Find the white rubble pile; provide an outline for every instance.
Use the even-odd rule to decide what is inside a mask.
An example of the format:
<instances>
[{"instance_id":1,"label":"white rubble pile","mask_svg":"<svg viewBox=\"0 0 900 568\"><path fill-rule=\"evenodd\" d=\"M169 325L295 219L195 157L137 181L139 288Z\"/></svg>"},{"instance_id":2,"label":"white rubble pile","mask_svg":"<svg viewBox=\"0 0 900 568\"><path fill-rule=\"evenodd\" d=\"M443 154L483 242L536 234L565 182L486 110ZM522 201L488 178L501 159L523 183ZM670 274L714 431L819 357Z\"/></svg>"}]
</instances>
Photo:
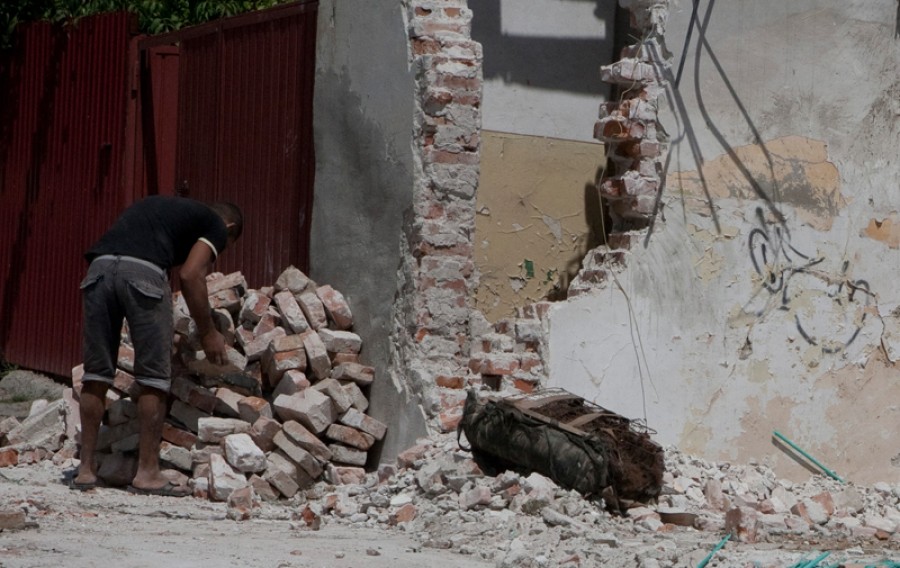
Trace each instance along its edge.
<instances>
[{"instance_id":1,"label":"white rubble pile","mask_svg":"<svg viewBox=\"0 0 900 568\"><path fill-rule=\"evenodd\" d=\"M855 565L899 556L900 536L898 532L900 485L877 484L869 488L815 477L802 484L777 479L770 468L757 464L741 466L695 459L668 447L665 483L659 503L638 504L621 517L606 512L602 500L590 500L538 474L522 475L507 471L495 477L484 476L467 451L460 450L454 435L442 435L423 440L400 455L396 466L383 466L354 483L338 485L332 472L326 471L325 480L295 499L309 524L327 520L361 526L395 527L412 535L425 547L450 549L496 563L497 568L560 566L696 567L729 531L732 541L715 554L710 566L790 566L818 552L831 551L831 562L842 559Z\"/></svg>"}]
</instances>

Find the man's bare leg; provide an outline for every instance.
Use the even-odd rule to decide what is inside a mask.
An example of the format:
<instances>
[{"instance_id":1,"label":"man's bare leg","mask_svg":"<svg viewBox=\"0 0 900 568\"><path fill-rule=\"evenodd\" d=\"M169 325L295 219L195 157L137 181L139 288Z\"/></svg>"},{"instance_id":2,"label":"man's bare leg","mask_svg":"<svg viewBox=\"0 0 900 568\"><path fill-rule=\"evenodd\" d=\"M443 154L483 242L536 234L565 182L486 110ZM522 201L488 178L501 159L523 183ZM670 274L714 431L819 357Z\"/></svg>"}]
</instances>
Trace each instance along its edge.
<instances>
[{"instance_id":1,"label":"man's bare leg","mask_svg":"<svg viewBox=\"0 0 900 568\"><path fill-rule=\"evenodd\" d=\"M159 451L163 426L167 410L167 393L153 388L143 387L138 399L138 415L140 422L140 432L138 462L138 470L132 482L133 487L141 489L157 489L166 485L167 481L161 474L159 464Z\"/></svg>"},{"instance_id":2,"label":"man's bare leg","mask_svg":"<svg viewBox=\"0 0 900 568\"><path fill-rule=\"evenodd\" d=\"M85 381L82 386L79 403L81 424L81 435L80 462L78 474L72 482L81 485L87 485L96 483L97 477L95 458L95 451L102 418L105 411L106 395L108 388L108 384L98 381Z\"/></svg>"}]
</instances>

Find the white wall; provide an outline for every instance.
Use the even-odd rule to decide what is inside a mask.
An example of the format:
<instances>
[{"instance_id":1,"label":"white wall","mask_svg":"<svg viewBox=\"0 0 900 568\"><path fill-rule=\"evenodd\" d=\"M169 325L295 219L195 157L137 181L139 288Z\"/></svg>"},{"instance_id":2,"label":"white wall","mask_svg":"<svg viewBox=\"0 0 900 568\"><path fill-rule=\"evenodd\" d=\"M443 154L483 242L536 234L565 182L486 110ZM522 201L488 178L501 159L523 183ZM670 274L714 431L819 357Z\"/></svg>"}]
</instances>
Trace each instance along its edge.
<instances>
[{"instance_id":1,"label":"white wall","mask_svg":"<svg viewBox=\"0 0 900 568\"><path fill-rule=\"evenodd\" d=\"M781 431L839 473L862 482L896 478L900 456L895 434L900 428L900 232L900 126L900 42L896 40L897 6L895 0L801 1L762 0L757 2L699 2L699 20L707 22L706 47L697 43L702 34L695 27L686 46L692 3L682 2L670 12L666 41L676 73L684 55L683 74L673 97L681 97L685 112L664 108L663 121L673 140L664 214L646 248L635 246L626 256L625 269L597 292L556 305L550 314L548 348L551 386L563 386L623 415L646 418L660 440L717 459L769 459L782 475L801 478L809 474L772 442L772 430ZM584 123L592 124L593 115L585 112Z\"/></svg>"},{"instance_id":2,"label":"white wall","mask_svg":"<svg viewBox=\"0 0 900 568\"><path fill-rule=\"evenodd\" d=\"M600 81L599 66L612 59L613 25L616 3L586 0L470 0L468 4L474 14L472 36L484 47L483 129L494 131L592 142L592 118L597 115L599 103L608 96L609 86Z\"/></svg>"}]
</instances>

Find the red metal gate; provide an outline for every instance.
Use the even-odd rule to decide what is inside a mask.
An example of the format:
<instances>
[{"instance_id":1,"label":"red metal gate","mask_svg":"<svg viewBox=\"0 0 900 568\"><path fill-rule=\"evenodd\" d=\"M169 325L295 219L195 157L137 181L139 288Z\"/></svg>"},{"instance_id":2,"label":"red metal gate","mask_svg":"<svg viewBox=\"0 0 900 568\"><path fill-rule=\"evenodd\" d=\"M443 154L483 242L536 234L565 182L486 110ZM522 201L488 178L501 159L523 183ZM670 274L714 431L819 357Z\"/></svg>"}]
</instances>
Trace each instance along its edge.
<instances>
[{"instance_id":1,"label":"red metal gate","mask_svg":"<svg viewBox=\"0 0 900 568\"><path fill-rule=\"evenodd\" d=\"M85 270L83 251L100 235L130 199L122 190L127 109L128 49L132 17L122 12L82 19L77 26L63 28L45 23L29 24L20 34L16 56L7 62L2 97L4 107L0 154L0 346L7 361L49 372L67 374L80 359L81 306L78 284Z\"/></svg>"},{"instance_id":2,"label":"red metal gate","mask_svg":"<svg viewBox=\"0 0 900 568\"><path fill-rule=\"evenodd\" d=\"M239 16L139 41L144 67L153 77L143 83L152 86L155 97L169 97L173 86L178 90L177 132L171 118L143 111L144 123L156 129L156 135L177 139L176 149L156 143L156 191L163 193L176 193L209 202L222 200L236 203L245 214L245 234L215 267L222 272L241 270L252 287L271 285L286 266L292 264L306 271L308 264L309 236L313 190L314 161L312 131L312 113L317 1L308 1ZM173 75L174 65L162 66L159 49L178 47L177 80ZM148 136L143 136L145 148L150 145Z\"/></svg>"},{"instance_id":3,"label":"red metal gate","mask_svg":"<svg viewBox=\"0 0 900 568\"><path fill-rule=\"evenodd\" d=\"M238 204L245 213L245 235L216 267L222 271L242 270L251 286L271 284L288 263L307 269L313 174L312 108L317 0L280 6L152 38L133 38L131 17L123 12L84 18L74 27L64 29L41 23L24 28L16 58L1 65L0 118L0 353L7 361L36 370L65 375L80 361L81 304L77 285L86 268L81 254L134 199L147 194L180 192L203 201L226 200Z\"/></svg>"}]
</instances>

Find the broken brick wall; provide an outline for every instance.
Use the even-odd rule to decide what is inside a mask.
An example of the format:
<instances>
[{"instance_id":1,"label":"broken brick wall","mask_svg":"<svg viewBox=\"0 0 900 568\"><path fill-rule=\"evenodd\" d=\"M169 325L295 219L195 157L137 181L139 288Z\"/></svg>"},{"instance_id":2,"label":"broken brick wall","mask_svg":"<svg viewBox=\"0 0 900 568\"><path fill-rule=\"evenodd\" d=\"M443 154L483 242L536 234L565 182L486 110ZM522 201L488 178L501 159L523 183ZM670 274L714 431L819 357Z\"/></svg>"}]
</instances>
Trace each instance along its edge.
<instances>
[{"instance_id":1,"label":"broken brick wall","mask_svg":"<svg viewBox=\"0 0 900 568\"><path fill-rule=\"evenodd\" d=\"M416 0L407 3L407 30L410 48L410 65L416 76L415 94L416 104L412 143L416 177L413 192L413 203L402 243L401 283L394 314L395 348L392 369L396 377L405 381L420 403L428 419L442 431L454 430L461 414L468 371L470 301L475 275L472 238L475 218L475 193L479 179L482 70L482 46L471 39L472 14L464 0Z\"/></svg>"},{"instance_id":2,"label":"broken brick wall","mask_svg":"<svg viewBox=\"0 0 900 568\"><path fill-rule=\"evenodd\" d=\"M900 110L895 3L889 0L816 3L673 3L647 0L620 2L633 11L636 43L623 51L621 61L604 69L604 76L620 85L621 99L602 108L596 131L614 156L614 167L598 186L614 217L609 243L588 253L571 299L551 306L547 318L549 384L566 388L626 416L646 418L662 443L678 444L684 451L722 459L769 459L780 476L803 478L809 474L772 444L772 430L782 431L836 471L863 482L895 475L900 459L892 440L900 422L900 410L890 402L900 396L900 290L894 284L900 276L900 206L897 114Z\"/></svg>"}]
</instances>

